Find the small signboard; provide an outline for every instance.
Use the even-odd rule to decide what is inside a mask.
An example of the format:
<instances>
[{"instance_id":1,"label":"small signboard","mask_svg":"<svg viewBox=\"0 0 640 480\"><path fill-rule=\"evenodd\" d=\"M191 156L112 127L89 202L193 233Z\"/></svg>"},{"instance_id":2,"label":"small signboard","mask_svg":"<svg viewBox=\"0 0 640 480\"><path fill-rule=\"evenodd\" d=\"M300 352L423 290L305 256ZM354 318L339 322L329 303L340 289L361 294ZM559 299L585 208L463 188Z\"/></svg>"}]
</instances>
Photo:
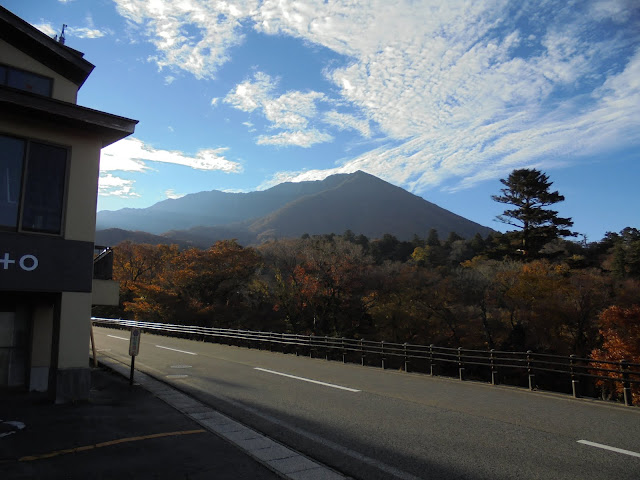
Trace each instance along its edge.
<instances>
[{"instance_id":1,"label":"small signboard","mask_svg":"<svg viewBox=\"0 0 640 480\"><path fill-rule=\"evenodd\" d=\"M139 328L135 327L131 329L131 333L129 349L129 355L133 357L138 355L139 353L140 342L141 332Z\"/></svg>"}]
</instances>

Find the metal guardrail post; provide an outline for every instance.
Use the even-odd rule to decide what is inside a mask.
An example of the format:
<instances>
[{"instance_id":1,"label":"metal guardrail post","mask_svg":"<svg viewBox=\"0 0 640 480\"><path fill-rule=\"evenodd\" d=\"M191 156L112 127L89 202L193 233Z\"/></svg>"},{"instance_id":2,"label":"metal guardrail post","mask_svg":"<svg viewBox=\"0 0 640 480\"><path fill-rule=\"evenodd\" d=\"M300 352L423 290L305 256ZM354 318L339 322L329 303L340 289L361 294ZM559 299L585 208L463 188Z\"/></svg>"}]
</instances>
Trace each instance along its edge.
<instances>
[{"instance_id":1,"label":"metal guardrail post","mask_svg":"<svg viewBox=\"0 0 640 480\"><path fill-rule=\"evenodd\" d=\"M497 385L497 374L498 374L497 370L495 366L495 349L491 349L490 352L490 357L491 379L491 384L493 385Z\"/></svg>"},{"instance_id":2,"label":"metal guardrail post","mask_svg":"<svg viewBox=\"0 0 640 480\"><path fill-rule=\"evenodd\" d=\"M384 371L385 367L385 359L386 361L384 350L384 341L382 341L380 342L381 348L381 367Z\"/></svg>"},{"instance_id":3,"label":"metal guardrail post","mask_svg":"<svg viewBox=\"0 0 640 480\"><path fill-rule=\"evenodd\" d=\"M309 335L309 353L309 357L312 358L312 337L313 336Z\"/></svg>"},{"instance_id":4,"label":"metal guardrail post","mask_svg":"<svg viewBox=\"0 0 640 480\"><path fill-rule=\"evenodd\" d=\"M459 374L459 378L461 381L464 380L464 365L462 359L462 347L458 347L458 362Z\"/></svg>"},{"instance_id":5,"label":"metal guardrail post","mask_svg":"<svg viewBox=\"0 0 640 480\"><path fill-rule=\"evenodd\" d=\"M576 354L571 354L570 357L570 371L572 387L572 393L574 398L579 398L579 381L576 374L575 369L575 364Z\"/></svg>"},{"instance_id":6,"label":"metal guardrail post","mask_svg":"<svg viewBox=\"0 0 640 480\"><path fill-rule=\"evenodd\" d=\"M529 390L532 391L534 390L535 382L535 374L533 373L532 360L532 351L528 349L526 358L527 362L527 372L528 376Z\"/></svg>"},{"instance_id":7,"label":"metal guardrail post","mask_svg":"<svg viewBox=\"0 0 640 480\"><path fill-rule=\"evenodd\" d=\"M403 345L404 363L404 369L405 373L408 373L409 359L408 361L407 350L407 345L406 341Z\"/></svg>"},{"instance_id":8,"label":"metal guardrail post","mask_svg":"<svg viewBox=\"0 0 640 480\"><path fill-rule=\"evenodd\" d=\"M365 364L365 356L363 344L363 338L361 338L360 341L361 362L361 365L364 366Z\"/></svg>"},{"instance_id":9,"label":"metal guardrail post","mask_svg":"<svg viewBox=\"0 0 640 480\"><path fill-rule=\"evenodd\" d=\"M341 339L342 358L343 364L347 363L346 362L346 356L345 343L345 339L343 336Z\"/></svg>"},{"instance_id":10,"label":"metal guardrail post","mask_svg":"<svg viewBox=\"0 0 640 480\"><path fill-rule=\"evenodd\" d=\"M434 345L432 344L430 344L429 349L429 355L430 371L430 375L433 376L434 376L434 370L435 364L434 366L433 351Z\"/></svg>"},{"instance_id":11,"label":"metal guardrail post","mask_svg":"<svg viewBox=\"0 0 640 480\"><path fill-rule=\"evenodd\" d=\"M621 372L622 374L623 389L624 403L628 406L633 406L633 401L630 383L629 371L629 367L628 363L630 363L625 359L620 361Z\"/></svg>"},{"instance_id":12,"label":"metal guardrail post","mask_svg":"<svg viewBox=\"0 0 640 480\"><path fill-rule=\"evenodd\" d=\"M328 340L328 336L325 335L324 339L325 341L325 360L329 361L329 351Z\"/></svg>"}]
</instances>

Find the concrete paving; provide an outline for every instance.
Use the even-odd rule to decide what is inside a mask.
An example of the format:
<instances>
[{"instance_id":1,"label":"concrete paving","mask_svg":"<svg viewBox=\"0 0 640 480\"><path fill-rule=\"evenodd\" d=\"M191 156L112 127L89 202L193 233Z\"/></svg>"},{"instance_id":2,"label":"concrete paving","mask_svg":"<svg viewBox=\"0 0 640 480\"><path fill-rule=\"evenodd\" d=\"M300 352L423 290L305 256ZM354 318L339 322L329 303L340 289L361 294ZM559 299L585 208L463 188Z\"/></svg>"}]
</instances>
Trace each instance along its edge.
<instances>
[{"instance_id":1,"label":"concrete paving","mask_svg":"<svg viewBox=\"0 0 640 480\"><path fill-rule=\"evenodd\" d=\"M228 441L246 454L283 478L294 480L343 480L344 476L305 456L216 411L212 408L173 388L141 372L135 372L135 382L209 431ZM101 362L108 367L124 376L129 376L128 367L108 357L103 357Z\"/></svg>"},{"instance_id":2,"label":"concrete paving","mask_svg":"<svg viewBox=\"0 0 640 480\"><path fill-rule=\"evenodd\" d=\"M0 470L2 479L87 479L139 479L144 478L165 479L266 479L287 478L303 480L344 478L338 474L236 422L180 392L136 371L136 385L129 387L125 365L113 362L112 369L96 368L91 370L92 388L89 402L54 406L42 395L20 392L1 392L0 397Z\"/></svg>"}]
</instances>

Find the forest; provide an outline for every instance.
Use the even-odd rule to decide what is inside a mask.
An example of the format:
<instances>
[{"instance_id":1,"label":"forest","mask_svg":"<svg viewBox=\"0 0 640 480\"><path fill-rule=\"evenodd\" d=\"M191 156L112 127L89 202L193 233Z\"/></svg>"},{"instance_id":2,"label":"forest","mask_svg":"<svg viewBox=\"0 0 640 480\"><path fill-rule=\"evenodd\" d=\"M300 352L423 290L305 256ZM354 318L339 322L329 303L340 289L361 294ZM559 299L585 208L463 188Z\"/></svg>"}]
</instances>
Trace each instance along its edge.
<instances>
[{"instance_id":1,"label":"forest","mask_svg":"<svg viewBox=\"0 0 640 480\"><path fill-rule=\"evenodd\" d=\"M632 227L606 234L599 242L569 240L571 221L551 215L537 222L520 208L505 211L508 223L516 227L515 231L465 239L453 233L442 239L434 229L424 238L401 241L389 234L373 240L351 232L280 240L245 248L232 239L218 242L207 249L180 249L176 246L122 243L114 247L114 278L120 282L120 306L94 308L94 315L156 322L332 336L449 347L526 351L640 363L640 230ZM524 227L518 229L516 220L524 218ZM507 193L515 187L503 181ZM548 194L549 181L541 191Z\"/></svg>"}]
</instances>

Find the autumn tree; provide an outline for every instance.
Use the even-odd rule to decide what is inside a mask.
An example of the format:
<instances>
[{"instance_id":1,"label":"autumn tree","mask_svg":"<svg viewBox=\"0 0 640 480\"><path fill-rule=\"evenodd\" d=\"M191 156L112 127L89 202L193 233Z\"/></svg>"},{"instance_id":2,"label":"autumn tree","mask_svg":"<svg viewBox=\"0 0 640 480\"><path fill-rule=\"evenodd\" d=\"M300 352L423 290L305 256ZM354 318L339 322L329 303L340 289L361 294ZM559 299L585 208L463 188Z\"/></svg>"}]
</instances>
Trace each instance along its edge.
<instances>
[{"instance_id":1,"label":"autumn tree","mask_svg":"<svg viewBox=\"0 0 640 480\"><path fill-rule=\"evenodd\" d=\"M178 254L178 249L177 245L163 245L137 244L130 241L126 241L117 245L114 249L114 258L113 271L114 279L120 282L121 288L129 288L130 285L140 282L149 283L156 275L160 274L168 259Z\"/></svg>"},{"instance_id":2,"label":"autumn tree","mask_svg":"<svg viewBox=\"0 0 640 480\"><path fill-rule=\"evenodd\" d=\"M502 195L493 195L492 199L497 202L515 207L508 209L496 217L498 221L514 227L518 229L511 234L517 242L519 250L523 255L534 258L546 243L558 237L575 236L575 233L568 229L574 225L571 218L559 217L557 211L547 208L558 203L564 201L564 196L557 191L550 191L552 183L547 175L535 169L517 169L512 172L507 179L499 180L505 186L500 190Z\"/></svg>"},{"instance_id":3,"label":"autumn tree","mask_svg":"<svg viewBox=\"0 0 640 480\"><path fill-rule=\"evenodd\" d=\"M635 305L629 308L624 308L614 305L603 311L600 316L600 333L603 340L602 347L594 350L591 357L596 360L617 362L624 360L633 363L640 364L640 305ZM622 394L622 385L618 382L607 383L599 382L604 389L610 389L613 393ZM640 384L632 384L632 394L635 402L640 401ZM607 372L598 374L615 378L620 378L616 372ZM639 379L635 376L634 380Z\"/></svg>"},{"instance_id":4,"label":"autumn tree","mask_svg":"<svg viewBox=\"0 0 640 480\"><path fill-rule=\"evenodd\" d=\"M438 281L439 278L435 272L412 265L395 262L388 262L380 266L376 266L369 275L370 289L364 299L364 305L371 318L373 328L365 332L368 339L375 338L394 342L427 343L432 341L433 327L425 316L424 308L419 304L422 288Z\"/></svg>"},{"instance_id":5,"label":"autumn tree","mask_svg":"<svg viewBox=\"0 0 640 480\"><path fill-rule=\"evenodd\" d=\"M127 310L133 313L137 319L153 320L162 322L225 327L235 326L241 321L242 307L247 287L260 263L260 258L256 251L250 248L243 248L233 240L218 241L207 250L192 248L179 252L167 259L163 269L150 282L137 284L133 287L134 295L132 301L126 303Z\"/></svg>"},{"instance_id":6,"label":"autumn tree","mask_svg":"<svg viewBox=\"0 0 640 480\"><path fill-rule=\"evenodd\" d=\"M361 246L337 236L319 236L296 240L281 240L261 246L260 251L271 274L270 286L273 297L274 309L281 314L287 329L294 333L302 333L351 335L358 330L363 315L362 298L363 283L367 277L367 270L372 262L371 258L364 254Z\"/></svg>"}]
</instances>

